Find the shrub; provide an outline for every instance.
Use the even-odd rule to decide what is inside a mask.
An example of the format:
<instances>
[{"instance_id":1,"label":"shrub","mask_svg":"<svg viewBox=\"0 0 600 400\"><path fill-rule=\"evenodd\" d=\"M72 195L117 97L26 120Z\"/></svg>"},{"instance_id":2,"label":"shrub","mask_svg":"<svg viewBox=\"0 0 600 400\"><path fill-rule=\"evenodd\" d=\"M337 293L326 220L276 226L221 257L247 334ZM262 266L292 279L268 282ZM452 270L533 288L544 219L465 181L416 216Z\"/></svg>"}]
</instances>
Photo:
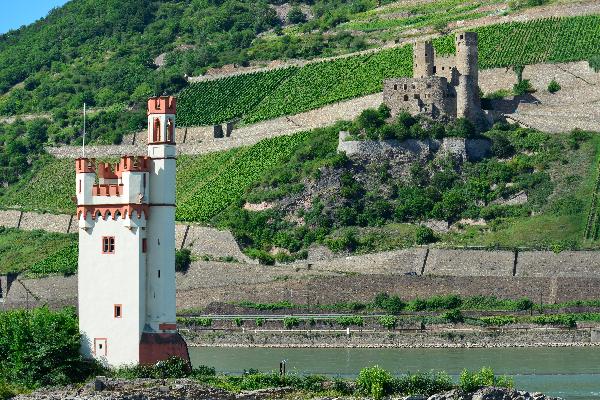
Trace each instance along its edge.
<instances>
[{"instance_id":1,"label":"shrub","mask_svg":"<svg viewBox=\"0 0 600 400\"><path fill-rule=\"evenodd\" d=\"M242 326L244 322L241 318L237 317L234 320L234 322L237 327L241 327Z\"/></svg>"},{"instance_id":2,"label":"shrub","mask_svg":"<svg viewBox=\"0 0 600 400\"><path fill-rule=\"evenodd\" d=\"M192 373L194 376L214 376L216 375L216 371L214 367L204 366L206 365L200 365L200 366L193 368Z\"/></svg>"},{"instance_id":3,"label":"shrub","mask_svg":"<svg viewBox=\"0 0 600 400\"><path fill-rule=\"evenodd\" d=\"M512 324L516 322L516 318L513 316L491 316L487 317L481 317L481 321L485 324L491 326L502 326Z\"/></svg>"},{"instance_id":4,"label":"shrub","mask_svg":"<svg viewBox=\"0 0 600 400\"><path fill-rule=\"evenodd\" d=\"M464 317L460 311L460 310L456 309L445 312L446 313L442 314L442 318L452 323L460 323L464 322Z\"/></svg>"},{"instance_id":5,"label":"shrub","mask_svg":"<svg viewBox=\"0 0 600 400\"><path fill-rule=\"evenodd\" d=\"M306 22L306 15L304 14L299 6L293 6L288 13L287 18L288 22L292 24L294 24Z\"/></svg>"},{"instance_id":6,"label":"shrub","mask_svg":"<svg viewBox=\"0 0 600 400\"><path fill-rule=\"evenodd\" d=\"M296 317L285 317L283 320L283 324L286 329L291 329L295 327L298 327L300 323L300 320Z\"/></svg>"},{"instance_id":7,"label":"shrub","mask_svg":"<svg viewBox=\"0 0 600 400\"><path fill-rule=\"evenodd\" d=\"M590 68L591 68L596 72L600 72L600 54L598 55L592 56L588 61Z\"/></svg>"},{"instance_id":8,"label":"shrub","mask_svg":"<svg viewBox=\"0 0 600 400\"><path fill-rule=\"evenodd\" d=\"M175 259L175 271L184 273L187 272L191 264L191 251L185 247L184 249L176 250Z\"/></svg>"},{"instance_id":9,"label":"shrub","mask_svg":"<svg viewBox=\"0 0 600 400\"><path fill-rule=\"evenodd\" d=\"M266 319L258 317L260 318L256 318L255 323L256 326L259 327L263 326L265 321L265 320Z\"/></svg>"},{"instance_id":10,"label":"shrub","mask_svg":"<svg viewBox=\"0 0 600 400\"><path fill-rule=\"evenodd\" d=\"M551 93L555 93L562 89L561 88L560 84L555 80L552 80L549 84L547 90Z\"/></svg>"},{"instance_id":11,"label":"shrub","mask_svg":"<svg viewBox=\"0 0 600 400\"><path fill-rule=\"evenodd\" d=\"M394 393L405 395L421 395L430 396L434 394L450 390L454 387L452 380L445 372L436 373L428 372L429 373L416 372L418 373L408 375L394 379L392 384Z\"/></svg>"},{"instance_id":12,"label":"shrub","mask_svg":"<svg viewBox=\"0 0 600 400\"><path fill-rule=\"evenodd\" d=\"M63 385L82 381L92 374L98 372L101 368L95 363L83 360L79 353L80 345L80 336L77 318L74 309L69 307L59 311L51 311L45 307L29 310L19 310L0 312L0 370L0 381L29 388L52 385Z\"/></svg>"},{"instance_id":13,"label":"shrub","mask_svg":"<svg viewBox=\"0 0 600 400\"><path fill-rule=\"evenodd\" d=\"M344 327L348 327L352 325L359 326L363 326L364 324L363 318L360 316L341 316L336 318L336 323Z\"/></svg>"},{"instance_id":14,"label":"shrub","mask_svg":"<svg viewBox=\"0 0 600 400\"><path fill-rule=\"evenodd\" d=\"M395 329L395 328L397 324L397 319L395 316L391 315L384 315L386 316L381 316L379 319L379 323L381 326L391 330Z\"/></svg>"},{"instance_id":15,"label":"shrub","mask_svg":"<svg viewBox=\"0 0 600 400\"><path fill-rule=\"evenodd\" d=\"M470 393L475 391L484 386L491 386L511 388L513 387L513 379L505 376L496 377L492 368L484 367L479 371L472 372L465 369L461 372L459 379L459 388L466 393Z\"/></svg>"},{"instance_id":16,"label":"shrub","mask_svg":"<svg viewBox=\"0 0 600 400\"><path fill-rule=\"evenodd\" d=\"M418 226L415 232L415 241L418 245L422 245L432 243L436 241L436 239L433 231L431 228L424 226Z\"/></svg>"},{"instance_id":17,"label":"shrub","mask_svg":"<svg viewBox=\"0 0 600 400\"><path fill-rule=\"evenodd\" d=\"M371 397L376 400L383 398L383 396L389 394L391 391L392 376L386 370L376 365L372 367L363 368L360 372L356 382L358 390L363 394Z\"/></svg>"},{"instance_id":18,"label":"shrub","mask_svg":"<svg viewBox=\"0 0 600 400\"><path fill-rule=\"evenodd\" d=\"M260 264L267 265L274 265L275 263L275 259L272 255L267 252L263 250L252 248L250 248L245 250L246 255L253 259L257 259L258 260Z\"/></svg>"},{"instance_id":19,"label":"shrub","mask_svg":"<svg viewBox=\"0 0 600 400\"><path fill-rule=\"evenodd\" d=\"M521 96L525 94L533 91L533 88L530 82L530 80L526 79L524 79L518 83L513 86L513 91L516 96Z\"/></svg>"}]
</instances>

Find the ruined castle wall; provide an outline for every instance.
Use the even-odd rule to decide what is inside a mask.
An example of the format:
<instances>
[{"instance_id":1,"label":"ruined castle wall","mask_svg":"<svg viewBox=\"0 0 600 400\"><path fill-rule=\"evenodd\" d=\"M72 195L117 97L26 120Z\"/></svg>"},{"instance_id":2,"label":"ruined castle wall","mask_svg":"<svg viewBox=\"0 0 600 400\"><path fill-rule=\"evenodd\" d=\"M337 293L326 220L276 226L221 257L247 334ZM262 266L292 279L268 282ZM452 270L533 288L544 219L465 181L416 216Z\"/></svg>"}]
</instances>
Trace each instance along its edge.
<instances>
[{"instance_id":1,"label":"ruined castle wall","mask_svg":"<svg viewBox=\"0 0 600 400\"><path fill-rule=\"evenodd\" d=\"M445 78L434 76L429 76L417 79L411 78L392 78L384 80L383 101L390 109L393 118L403 110L412 114L423 113L437 117L443 114L448 114L452 112L448 102L448 84Z\"/></svg>"},{"instance_id":2,"label":"ruined castle wall","mask_svg":"<svg viewBox=\"0 0 600 400\"><path fill-rule=\"evenodd\" d=\"M456 69L456 61L454 55L450 56L446 56L440 57L436 56L435 61L435 75L446 78L448 82L452 85L456 85L458 82L458 72Z\"/></svg>"}]
</instances>

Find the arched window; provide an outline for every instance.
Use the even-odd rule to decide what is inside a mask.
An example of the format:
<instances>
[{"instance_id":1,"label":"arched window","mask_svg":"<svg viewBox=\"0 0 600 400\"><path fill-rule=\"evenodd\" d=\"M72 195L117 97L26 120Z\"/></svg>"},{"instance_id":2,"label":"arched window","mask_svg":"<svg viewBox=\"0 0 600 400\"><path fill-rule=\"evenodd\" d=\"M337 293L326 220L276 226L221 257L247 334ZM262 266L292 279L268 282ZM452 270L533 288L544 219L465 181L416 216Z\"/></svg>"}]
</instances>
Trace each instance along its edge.
<instances>
[{"instance_id":1,"label":"arched window","mask_svg":"<svg viewBox=\"0 0 600 400\"><path fill-rule=\"evenodd\" d=\"M167 142L173 142L174 140L174 126L173 121L170 117L167 121Z\"/></svg>"},{"instance_id":2,"label":"arched window","mask_svg":"<svg viewBox=\"0 0 600 400\"><path fill-rule=\"evenodd\" d=\"M155 118L154 122L153 137L153 142L159 142L160 140L160 122L159 118Z\"/></svg>"},{"instance_id":3,"label":"arched window","mask_svg":"<svg viewBox=\"0 0 600 400\"><path fill-rule=\"evenodd\" d=\"M408 101L409 98L408 95L404 95L404 101Z\"/></svg>"}]
</instances>

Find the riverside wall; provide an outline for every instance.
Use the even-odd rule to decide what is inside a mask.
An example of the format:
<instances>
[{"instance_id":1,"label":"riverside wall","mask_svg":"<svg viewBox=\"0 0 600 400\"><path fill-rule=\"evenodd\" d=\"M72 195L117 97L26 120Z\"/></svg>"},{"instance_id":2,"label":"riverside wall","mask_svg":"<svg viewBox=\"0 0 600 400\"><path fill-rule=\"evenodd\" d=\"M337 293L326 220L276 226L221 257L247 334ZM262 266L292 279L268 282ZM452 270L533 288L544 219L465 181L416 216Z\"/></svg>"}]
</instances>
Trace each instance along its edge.
<instances>
[{"instance_id":1,"label":"riverside wall","mask_svg":"<svg viewBox=\"0 0 600 400\"><path fill-rule=\"evenodd\" d=\"M507 329L494 330L452 329L436 331L421 330L413 331L369 331L352 329L348 331L322 331L286 330L276 331L256 330L200 331L180 330L189 346L234 347L339 348L477 348L504 347L541 347L554 346L558 347L599 346L600 342L596 341L597 331L590 329L531 328L514 330Z\"/></svg>"}]
</instances>

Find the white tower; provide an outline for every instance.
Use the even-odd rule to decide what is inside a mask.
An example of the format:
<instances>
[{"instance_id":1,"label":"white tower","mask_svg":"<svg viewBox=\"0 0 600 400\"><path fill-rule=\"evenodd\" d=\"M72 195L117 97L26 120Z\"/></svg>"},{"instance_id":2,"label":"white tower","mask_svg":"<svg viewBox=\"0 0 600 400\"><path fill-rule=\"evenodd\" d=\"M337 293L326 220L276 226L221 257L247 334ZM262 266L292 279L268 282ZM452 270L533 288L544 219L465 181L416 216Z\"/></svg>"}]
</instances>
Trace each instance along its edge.
<instances>
[{"instance_id":1,"label":"white tower","mask_svg":"<svg viewBox=\"0 0 600 400\"><path fill-rule=\"evenodd\" d=\"M95 163L94 159L81 158L76 160L77 217L79 226L79 320L82 337L82 354L95 358L109 366L138 363L152 363L175 355L189 360L187 346L176 330L175 301L175 141L175 99L171 97L151 98L148 103L148 157L123 156L113 171L107 163Z\"/></svg>"}]
</instances>

